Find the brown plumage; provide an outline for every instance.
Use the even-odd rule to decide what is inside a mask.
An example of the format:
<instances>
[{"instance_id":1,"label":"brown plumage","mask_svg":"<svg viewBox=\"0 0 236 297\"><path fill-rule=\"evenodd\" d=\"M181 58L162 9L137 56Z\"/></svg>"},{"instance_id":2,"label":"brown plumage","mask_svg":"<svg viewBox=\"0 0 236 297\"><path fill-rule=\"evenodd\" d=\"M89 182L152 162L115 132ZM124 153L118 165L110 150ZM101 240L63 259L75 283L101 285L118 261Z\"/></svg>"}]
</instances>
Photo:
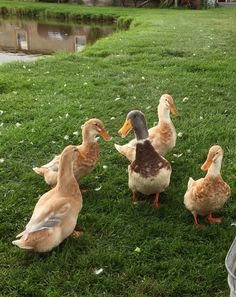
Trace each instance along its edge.
<instances>
[{"instance_id":1,"label":"brown plumage","mask_svg":"<svg viewBox=\"0 0 236 297\"><path fill-rule=\"evenodd\" d=\"M188 186L187 190L184 197L184 203L186 207L193 215L195 224L198 223L197 219L197 215L207 216L209 222L212 223L221 221L221 218L212 218L212 213L221 209L225 203L229 198L231 193L229 185L225 183L220 173L221 166L223 155L223 150L219 145L215 145L210 148L206 162L202 166L202 170L208 170L206 177L195 181L191 178L189 179Z\"/></svg>"},{"instance_id":2,"label":"brown plumage","mask_svg":"<svg viewBox=\"0 0 236 297\"><path fill-rule=\"evenodd\" d=\"M58 245L67 237L72 233L76 225L78 215L82 207L82 195L78 184L73 173L73 162L76 157L77 147L70 145L63 150L59 166L58 178L58 182L55 188L52 189L40 197L34 209L33 213L29 222L26 226L24 231L17 236L18 240L13 241L12 243L20 248L33 250L39 252L45 252L49 251Z\"/></svg>"},{"instance_id":3,"label":"brown plumage","mask_svg":"<svg viewBox=\"0 0 236 297\"><path fill-rule=\"evenodd\" d=\"M78 146L78 157L75 161L73 167L75 176L78 181L85 176L92 172L96 166L96 164L99 159L99 144L97 143L96 136L100 135L106 140L110 139L109 135L105 129L104 125L101 120L95 119L89 119L82 127L82 134L83 140L82 144ZM45 165L41 167L36 167L32 169L38 174L44 176L45 182L53 187L57 183L58 167L60 160L61 155L57 155L52 161Z\"/></svg>"},{"instance_id":4,"label":"brown plumage","mask_svg":"<svg viewBox=\"0 0 236 297\"><path fill-rule=\"evenodd\" d=\"M154 148L148 138L148 132L144 116L139 110L134 110L129 112L126 118L126 120L123 126L119 131L119 132L122 137L126 137L131 130L134 129L136 137L137 143L135 150L134 160L128 167L128 172L129 176L128 183L129 187L132 191L133 195L133 200L136 200L136 192L140 192L146 195L154 194L155 192L156 196L154 203L154 207L157 208L158 206L159 193L164 191L168 186L170 182L171 171L171 167L168 161L161 156Z\"/></svg>"},{"instance_id":5,"label":"brown plumage","mask_svg":"<svg viewBox=\"0 0 236 297\"><path fill-rule=\"evenodd\" d=\"M138 143L136 147L136 156L135 160L131 163L130 168L134 171L145 177L155 176L161 169L165 167L170 170L170 166L168 161L163 158L158 154L157 154L155 150L151 144L150 141L145 141L144 145Z\"/></svg>"}]
</instances>

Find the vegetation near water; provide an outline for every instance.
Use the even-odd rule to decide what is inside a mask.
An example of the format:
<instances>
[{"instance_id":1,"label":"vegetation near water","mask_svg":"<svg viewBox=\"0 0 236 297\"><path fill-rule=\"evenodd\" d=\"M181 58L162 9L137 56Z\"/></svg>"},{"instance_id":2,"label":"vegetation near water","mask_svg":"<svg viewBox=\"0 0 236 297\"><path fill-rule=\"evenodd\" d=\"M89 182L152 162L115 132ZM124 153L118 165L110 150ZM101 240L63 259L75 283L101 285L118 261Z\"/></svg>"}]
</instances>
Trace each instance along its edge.
<instances>
[{"instance_id":1,"label":"vegetation near water","mask_svg":"<svg viewBox=\"0 0 236 297\"><path fill-rule=\"evenodd\" d=\"M35 14L60 15L74 15L111 16L116 19L131 20L130 30L118 32L97 42L79 54L61 54L29 63L11 63L0 66L0 131L1 135L0 156L1 195L0 210L0 296L51 296L142 297L146 296L159 297L224 297L229 296L224 260L236 231L230 224L236 220L235 185L236 164L235 159L235 87L235 42L236 26L234 9L220 9L196 11L179 10L104 8L0 1L1 11L31 11ZM29 219L39 196L49 189L43 180L32 171L32 167L46 163L67 145L81 143L81 125L91 116L102 119L113 138L109 143L99 139L101 147L101 159L95 171L81 181L81 187L89 189L83 196L84 204L76 226L85 233L78 239L69 238L51 252L41 255L26 252L10 245ZM179 135L175 149L166 156L171 163L173 170L170 188L160 196L161 203L158 209L152 208L153 197L145 197L145 203L132 205L127 182L127 160L115 151L113 143L124 143L117 133L130 109L140 109L145 113L149 128L157 119L156 108L160 97L165 92L173 95L179 114L173 121ZM200 218L201 226L194 226L191 214L184 208L183 199L189 177L198 178L204 176L199 167L205 160L209 147L217 142L225 149L222 174L231 187L232 197L220 213L225 218L220 225L209 225L204 218ZM101 267L104 271L97 275L93 272Z\"/></svg>"}]
</instances>

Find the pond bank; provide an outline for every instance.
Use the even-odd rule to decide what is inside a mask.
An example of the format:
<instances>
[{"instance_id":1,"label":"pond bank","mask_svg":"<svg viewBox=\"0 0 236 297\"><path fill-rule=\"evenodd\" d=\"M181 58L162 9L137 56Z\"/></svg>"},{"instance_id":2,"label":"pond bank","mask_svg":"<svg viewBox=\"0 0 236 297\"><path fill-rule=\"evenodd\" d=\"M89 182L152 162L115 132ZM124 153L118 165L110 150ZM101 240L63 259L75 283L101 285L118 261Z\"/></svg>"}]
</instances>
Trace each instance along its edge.
<instances>
[{"instance_id":1,"label":"pond bank","mask_svg":"<svg viewBox=\"0 0 236 297\"><path fill-rule=\"evenodd\" d=\"M127 29L129 27L132 20L129 16L121 17L122 13L122 9L117 7L116 11L117 13L112 12L109 8L98 7L100 8L92 7L88 7L87 10L84 6L59 4L45 3L16 2L8 1L1 1L0 6L0 16L8 15L25 16L37 18L57 18L63 20L73 20L85 22L97 22L97 21L101 22L112 23L116 22L118 27ZM75 7L78 8L80 9L74 9Z\"/></svg>"}]
</instances>

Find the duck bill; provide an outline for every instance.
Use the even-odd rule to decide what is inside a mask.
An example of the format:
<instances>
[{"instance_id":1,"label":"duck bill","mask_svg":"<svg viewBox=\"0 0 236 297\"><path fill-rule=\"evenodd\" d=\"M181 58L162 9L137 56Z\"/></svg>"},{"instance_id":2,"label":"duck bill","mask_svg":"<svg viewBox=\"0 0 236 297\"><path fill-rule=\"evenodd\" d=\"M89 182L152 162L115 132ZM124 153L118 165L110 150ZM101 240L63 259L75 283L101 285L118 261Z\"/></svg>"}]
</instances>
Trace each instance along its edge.
<instances>
[{"instance_id":1,"label":"duck bill","mask_svg":"<svg viewBox=\"0 0 236 297\"><path fill-rule=\"evenodd\" d=\"M170 107L170 112L176 116L178 115L177 109L176 108L174 104L171 104Z\"/></svg>"},{"instance_id":2,"label":"duck bill","mask_svg":"<svg viewBox=\"0 0 236 297\"><path fill-rule=\"evenodd\" d=\"M133 128L131 122L130 118L129 120L126 120L124 124L120 130L118 132L122 138L125 138L129 133L132 129Z\"/></svg>"},{"instance_id":3,"label":"duck bill","mask_svg":"<svg viewBox=\"0 0 236 297\"><path fill-rule=\"evenodd\" d=\"M111 138L109 134L105 129L101 129L100 134L104 140L109 141Z\"/></svg>"},{"instance_id":4,"label":"duck bill","mask_svg":"<svg viewBox=\"0 0 236 297\"><path fill-rule=\"evenodd\" d=\"M207 159L203 165L202 164L201 168L203 171L207 171L211 165L213 161L211 159Z\"/></svg>"}]
</instances>

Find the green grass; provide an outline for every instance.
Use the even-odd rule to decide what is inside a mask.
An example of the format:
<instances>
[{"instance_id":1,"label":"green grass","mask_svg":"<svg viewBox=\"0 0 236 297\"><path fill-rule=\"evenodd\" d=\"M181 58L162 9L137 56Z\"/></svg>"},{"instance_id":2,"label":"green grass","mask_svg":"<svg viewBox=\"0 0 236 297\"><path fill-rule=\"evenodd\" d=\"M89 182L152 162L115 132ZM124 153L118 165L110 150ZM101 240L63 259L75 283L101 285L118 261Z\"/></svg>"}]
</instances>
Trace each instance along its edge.
<instances>
[{"instance_id":1,"label":"green grass","mask_svg":"<svg viewBox=\"0 0 236 297\"><path fill-rule=\"evenodd\" d=\"M235 234L235 229L229 225L236 220L235 185L236 164L235 159L235 57L236 9L221 9L202 11L140 9L98 8L60 5L20 3L1 1L0 7L28 7L35 12L47 6L47 11L97 15L101 14L133 20L129 31L119 32L96 43L79 54L69 54L61 53L49 58L30 63L13 63L0 66L0 108L4 113L0 116L1 132L0 158L4 158L4 162L0 164L1 191L0 216L0 296L36 296L127 297L190 297L229 297L224 259ZM48 190L47 184L31 170L32 166L43 164L70 143L79 144L82 138L72 135L91 116L102 119L113 138L111 142L100 141L101 149L101 159L95 171L81 182L81 186L91 189L83 195L84 203L77 226L85 231L80 239L69 238L51 252L43 255L29 253L12 246L11 242L28 221L38 197ZM184 137L178 138L176 148L166 156L172 163L173 172L170 187L161 196L161 205L157 210L153 209L150 198L143 204L136 206L131 203L130 192L127 185L127 161L114 150L114 143L124 143L117 133L130 109L141 109L145 114L150 127L157 120L156 109L159 98L164 93L173 94L180 116L173 119L177 132L182 132ZM189 176L196 178L204 176L199 167L204 161L210 146L215 143L221 144L225 151L222 174L232 188L232 198L219 214L225 216L221 225L208 225L204 218L200 218L201 226L195 227L190 213L184 208L183 198ZM102 267L105 271L99 275L94 275L94 270ZM180 153L184 153L179 159L172 155ZM93 190L102 184L100 192ZM134 251L137 246L141 249L140 253ZM64 140L64 135L69 135L69 140ZM184 96L190 98L183 103ZM16 127L17 122L21 123L21 127ZM114 101L119 95L120 101Z\"/></svg>"}]
</instances>

